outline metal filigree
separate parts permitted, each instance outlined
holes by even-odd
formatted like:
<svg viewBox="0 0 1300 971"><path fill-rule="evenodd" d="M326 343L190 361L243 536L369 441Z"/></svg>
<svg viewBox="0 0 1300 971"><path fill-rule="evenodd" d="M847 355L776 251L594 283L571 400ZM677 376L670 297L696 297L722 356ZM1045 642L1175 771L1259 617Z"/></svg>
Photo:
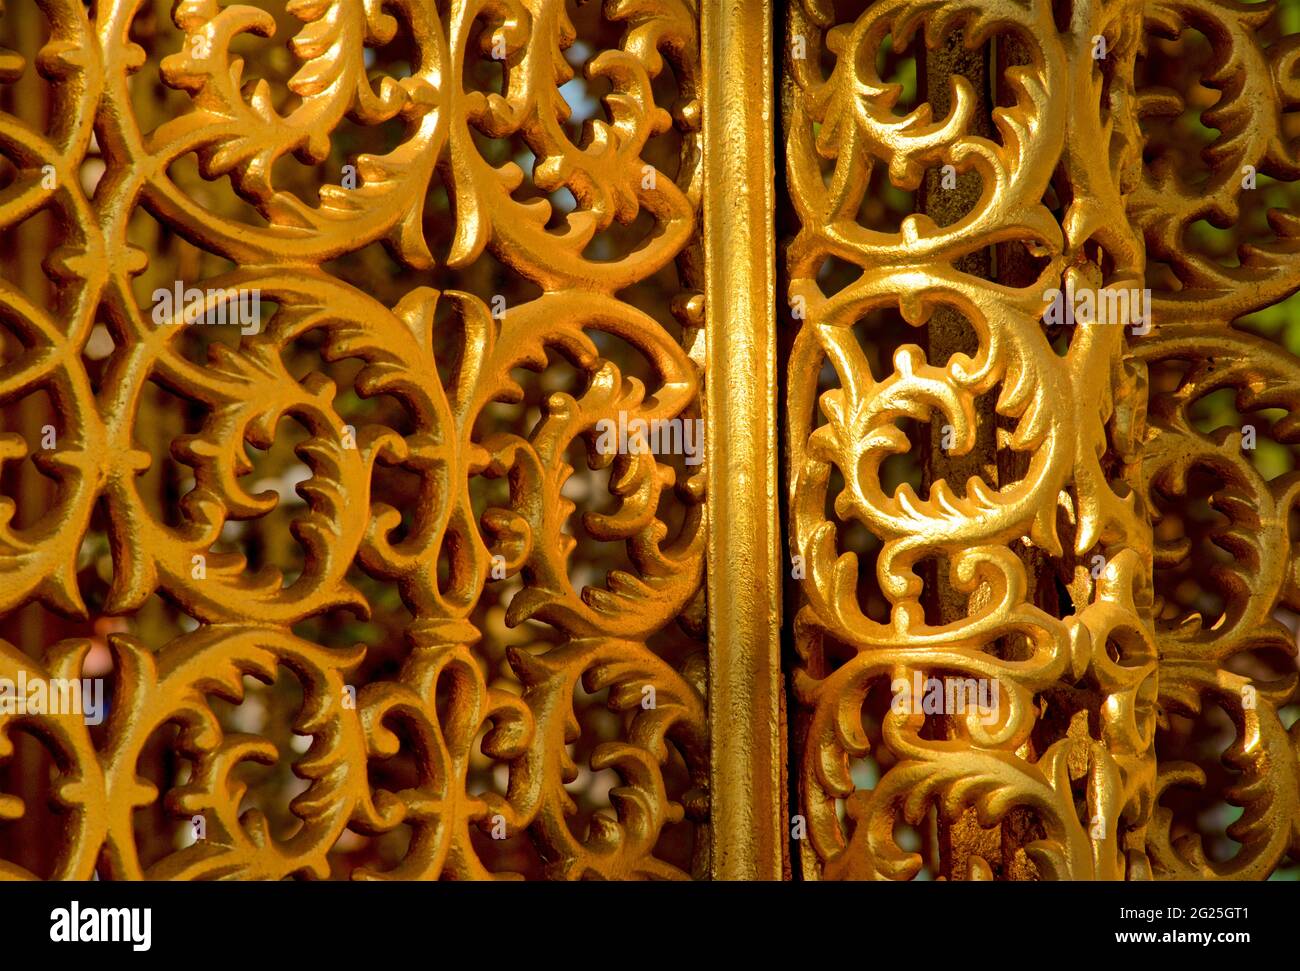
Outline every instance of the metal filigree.
<svg viewBox="0 0 1300 971"><path fill-rule="evenodd" d="M792 544L802 604L795 621L802 810L809 831L801 868L807 877L1098 878L1265 878L1296 857L1300 784L1295 621L1295 356L1267 338L1286 335L1295 277L1293 200L1282 183L1300 176L1292 143L1295 46L1284 5L1213 2L872 3L850 24L813 1L793 5L787 58L789 183L800 226L787 255L795 333L788 396ZM993 683L993 713L898 706L921 677ZM1093 312L1060 318L1078 294L1133 294L1150 312L1118 320ZM899 107L908 93L910 55L923 88L915 106Z"/></svg>
<svg viewBox="0 0 1300 971"><path fill-rule="evenodd" d="M1258 879L1290 874L1300 858L1300 556L1296 552L1300 385L1296 19L1290 0L786 0L777 37L771 0L291 0L253 5L205 0L13 0L0 10L0 860L4 878L170 878ZM78 712L14 709L5 686L106 682L104 723ZM785 172L774 172L774 119L784 135Z"/></svg>
<svg viewBox="0 0 1300 971"><path fill-rule="evenodd" d="M1276 4L1152 3L1146 6L1148 71L1139 93L1139 113L1147 118L1149 166L1129 202L1130 217L1144 234L1150 258L1165 272L1152 274L1156 328L1134 348L1152 370L1151 434L1144 453L1143 492L1149 498L1154 526L1162 731L1157 740L1160 768L1149 848L1158 875L1181 879L1266 878L1289 854L1300 857L1300 723L1294 719L1297 687L1295 626L1284 623L1300 609L1295 540L1295 504L1300 491L1291 445L1297 441L1296 413L1300 406L1300 360L1273 339L1256 313L1272 306L1277 323L1289 321L1296 303L1280 304L1300 287L1295 203L1280 189L1300 177L1292 114L1300 95L1294 76L1298 38L1282 35L1282 11ZM1194 813L1217 800L1240 811L1227 816L1226 836L1238 845L1212 858ZM1200 122L1217 129L1203 146L1172 139L1160 120ZM1226 728L1226 738L1216 742L1222 763L1188 757L1189 739ZM1179 51L1200 68L1194 78L1167 76L1167 58ZM1217 252L1198 230L1202 220L1231 231ZM1227 408L1206 409L1217 391ZM1281 713L1290 704L1290 731Z"/></svg>
<svg viewBox="0 0 1300 971"><path fill-rule="evenodd" d="M4 463L33 463L52 483L47 507L21 508L32 493L0 500L0 612L33 624L30 603L110 629L112 707L101 731L70 715L0 715L1 757L19 736L35 735L58 766L52 793L69 821L47 875L68 878L492 877L518 870L560 878L703 874L707 742L701 645L671 628L700 632L704 543L701 469L646 453L598 449L601 420L695 419L702 361L683 349L701 325L699 298L688 290L675 303L680 322L651 315L620 294L679 264L683 287L694 287L700 189L698 27L693 0L606 3L575 22L563 0L291 1L275 11L213 0L10 3L7 35L41 42L34 57L4 52L0 79L25 96L49 94L50 124L12 99L0 120L0 148L11 169L0 195L0 223L11 241L34 214L54 214L48 252L25 253L26 278L0 283L0 316L8 329L0 401L17 422L0 441ZM206 291L200 317L251 291L265 308L260 328L234 341L200 338L183 308L160 311L148 296L176 284ZM225 715L280 672L297 682L296 757ZM0 676L77 677L97 639L76 635L30 649L2 641ZM307 633L371 615L381 600L404 619L401 655L377 670L372 644L314 643ZM245 767L291 760L298 780L287 829L249 805ZM144 857L139 817L165 799L167 811L204 832ZM381 866L340 854L341 846L401 829L406 844ZM575 778L614 772L603 810L576 817ZM257 485L269 455L293 461L302 463L294 497ZM88 603L81 558L97 534L105 537L106 590ZM54 446L22 422L22 401L43 391L54 405ZM175 636L160 644L141 636L166 609L177 612ZM160 504L151 493L159 471L188 486ZM591 117L574 129L574 58ZM621 549L604 583L585 550ZM0 804L5 820L20 820L32 802L11 794ZM296 569L279 568L265 551L297 544ZM578 472L606 483L605 500L568 482ZM597 733L586 713L594 695L610 708ZM52 284L48 302L29 271L41 261ZM478 268L499 260L498 293ZM402 782L371 783L400 761ZM171 431L169 410L194 420Z"/></svg>
<svg viewBox="0 0 1300 971"><path fill-rule="evenodd" d="M789 67L793 82L787 126L789 181L800 228L788 251L789 291L799 322L789 369L788 418L792 547L805 566L795 632L800 661L794 685L804 716L799 784L809 831L802 868L807 876L911 878L926 861L898 844L898 826L931 824L949 841L941 872L968 878L1026 874L1079 879L1142 875L1149 870L1143 839L1155 787L1155 647L1151 622L1150 533L1130 480L1142 437L1143 372L1125 348L1124 327L1079 322L1058 352L1043 325L1049 290L1140 287L1144 247L1121 214L1141 160L1131 80L1142 24L1137 4L1075 3L1069 24L1056 24L1050 3L911 3L875 2L851 24L836 24L824 4L792 5ZM956 31L967 49L998 39L1021 55L1001 71L1014 103L993 109L990 135L973 131L981 97L966 78L953 74L949 110L938 119L927 103L905 112L896 107L903 87L878 76L879 55L947 45ZM980 407L997 415L995 451L1025 455L1019 475L995 468L954 485L937 472L923 496L908 482L887 489L881 471L887 459L916 447L899 425L908 418L950 438L953 459L980 448ZM862 215L864 195L876 170L907 191L946 166L978 183L966 211L942 225L924 213L907 213L895 230L875 228ZM992 722L971 711L957 717L890 708L873 721L871 694L919 673L992 681L1002 701ZM934 330L945 308L974 339L974 350L935 358L916 343L904 342L874 371L863 344L884 340L877 330L881 309L896 309L906 326ZM1021 286L990 281L960 265L968 255L1011 242L1035 268ZM881 542L873 564L884 616L869 616L860 598L861 561L840 530L856 521ZM1029 559L1067 588L1074 612L1044 610L1026 572ZM960 595L952 616L927 616L927 599L941 578ZM852 266L848 284L828 295L818 273L831 258ZM853 761L867 757L879 779L856 782ZM818 389L818 375L829 363L832 387ZM823 45L834 61L828 76L821 71ZM1091 56L1097 37L1105 39L1105 59Z"/></svg>

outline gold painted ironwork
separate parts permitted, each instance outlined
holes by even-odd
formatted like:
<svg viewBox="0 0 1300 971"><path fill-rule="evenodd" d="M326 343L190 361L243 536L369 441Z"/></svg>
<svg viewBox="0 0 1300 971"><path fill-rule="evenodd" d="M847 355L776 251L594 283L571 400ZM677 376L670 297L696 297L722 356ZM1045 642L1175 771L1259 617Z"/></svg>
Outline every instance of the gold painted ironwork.
<svg viewBox="0 0 1300 971"><path fill-rule="evenodd" d="M0 203L7 239L49 250L12 254L54 281L47 303L28 277L0 285L7 344L0 399L17 418L24 399L43 391L53 404L55 441L41 446L41 428L13 427L0 441L5 463L33 462L55 485L47 508L0 507L0 614L35 603L74 618L131 617L110 634L112 713L98 734L73 715L2 715L0 738L34 734L58 766L52 791L67 821L45 875L68 878L488 877L518 870L554 877L677 877L707 873L706 733L702 643L665 641L668 627L702 628L703 474L644 452L598 448L601 420L696 419L700 386L698 234L701 119L698 24L694 0L617 1L584 13L582 38L563 0L324 0L260 7L191 0L174 5L135 0L11 3L5 20L29 51L2 55L0 80L21 86L0 121L0 144L11 168ZM259 295L265 310L259 331L197 349L181 308L159 316L148 295L172 285ZM384 593L405 616L401 656L360 679L368 644L317 644L305 632L369 614ZM280 670L298 681L297 757L226 710ZM2 642L2 677L76 677L96 642L76 635L29 650ZM286 827L248 805L247 765L289 759L299 780ZM297 506L251 477L296 422ZM677 320L657 318L623 295L675 264L682 268ZM177 843L144 856L141 818L163 799L183 824ZM89 604L78 571L96 529L106 537L107 590ZM403 829L406 839L385 865L357 864L339 849ZM160 465L191 474L168 514L146 496ZM603 101L577 133L562 88L576 75ZM180 610L182 630L161 644L140 637L164 599ZM577 815L578 775L616 774L595 796L606 809ZM197 426L173 435L149 393L157 385ZM431 285L436 280L484 282L485 253L501 263L502 290ZM576 535L587 545L625 551L603 583ZM567 487L579 457L608 497ZM264 546L301 546L293 572L276 568ZM55 229L21 237L16 228L39 211L53 213ZM10 821L33 809L33 800L6 795L0 814ZM278 510L253 551L239 537ZM593 729L589 697L607 700L610 714ZM440 256L429 237L450 224ZM397 781L370 780L398 761ZM398 274L412 284L386 301ZM562 363L576 378L545 380ZM33 875L11 862L5 876ZM38 114L48 84L49 119Z"/></svg>
<svg viewBox="0 0 1300 971"><path fill-rule="evenodd" d="M406 878L1031 879L1264 878L1300 867L1300 556L1295 551L1300 370L1296 333L1299 5L1218 0L346 0L8 0L0 25L0 680L106 679L108 720L0 706L0 875L9 878ZM602 428L640 419L700 423L708 458L602 445ZM996 689L996 705L958 712L899 707L900 688L930 677ZM1059 320L1054 295L1149 292L1150 321Z"/></svg>
<svg viewBox="0 0 1300 971"><path fill-rule="evenodd" d="M773 137L769 129L772 94L772 7L768 0L721 0L704 6L705 156L706 327L710 372L719 376L706 389L710 457L709 596L711 771L711 856L714 876L721 879L777 879L786 874L784 686L780 668L781 578L784 573L777 501L775 278Z"/></svg>
<svg viewBox="0 0 1300 971"><path fill-rule="evenodd" d="M1290 855L1300 859L1300 720L1285 726L1280 712L1298 703L1295 618L1300 609L1296 506L1300 483L1295 467L1296 413L1300 406L1300 357L1277 341L1297 310L1292 296L1300 285L1295 198L1285 184L1300 178L1300 152L1295 141L1300 86L1293 75L1298 51L1293 8L1192 1L1146 5L1150 68L1137 96L1151 160L1128 202L1131 220L1144 233L1154 293L1154 333L1135 342L1135 354L1151 368L1150 431L1141 478L1155 530L1155 582L1160 657L1159 692L1165 732L1158 741L1159 775L1147 849L1158 876L1181 879L1266 878ZM1219 799L1242 809L1226 833L1239 847L1214 859L1196 825L1196 810ZM1187 756L1188 740L1211 731L1224 735L1222 765ZM1176 126L1197 119L1214 129L1198 154L1182 139L1170 139L1166 121ZM1204 77L1162 73L1174 57L1192 59ZM1226 239L1208 240L1201 220L1226 228ZM1205 409L1217 391L1228 399L1223 409Z"/></svg>
<svg viewBox="0 0 1300 971"><path fill-rule="evenodd" d="M799 846L805 877L1100 878L1266 876L1299 847L1298 725L1287 731L1277 711L1296 700L1295 639L1273 612L1294 605L1290 475L1265 483L1240 447L1240 429L1207 435L1189 425L1188 410L1206 393L1233 387L1242 412L1286 408L1272 433L1289 442L1295 403L1294 358L1232 323L1294 292L1290 213L1269 216L1277 240L1249 249L1237 268L1192 252L1188 228L1199 219L1227 225L1237 217L1243 164L1285 179L1298 174L1285 135L1295 44L1267 39L1273 4L879 0L841 24L831 3L790 3L786 137L790 196L799 224L786 256L795 332L788 377L789 497L800 601L794 620L800 808L810 838ZM1205 782L1208 768L1187 760L1196 718L1223 704L1236 727L1218 797L1245 810L1227 833L1241 845L1229 863L1208 862L1194 816L1165 804L1175 786ZM1052 293L1133 291L1154 290L1151 334L1094 318L1065 329L1047 315ZM892 706L890 687L923 676L991 681L1002 700L995 717ZM1202 101L1154 81L1152 46L1187 25L1210 41L1202 75L1179 75ZM1209 180L1185 174L1186 124L1160 146L1140 122L1189 107L1220 132L1204 150ZM1229 661L1261 647L1284 651L1283 672L1266 684ZM1196 466L1218 477L1208 496L1218 522L1194 510ZM927 94L904 106L905 57L913 57ZM1205 586L1222 600L1222 612L1206 618L1185 586ZM892 217L878 205L899 189L920 192ZM912 482L890 459L921 451Z"/></svg>

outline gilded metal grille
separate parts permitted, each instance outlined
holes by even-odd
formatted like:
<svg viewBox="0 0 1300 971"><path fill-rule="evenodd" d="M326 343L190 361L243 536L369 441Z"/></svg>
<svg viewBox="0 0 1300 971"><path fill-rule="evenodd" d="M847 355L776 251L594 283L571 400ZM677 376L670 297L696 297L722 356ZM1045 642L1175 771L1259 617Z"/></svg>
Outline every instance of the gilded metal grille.
<svg viewBox="0 0 1300 971"><path fill-rule="evenodd" d="M1296 348L1282 329L1295 312L1298 274L1294 191L1286 184L1297 179L1296 8L1200 3L1150 3L1145 10L1149 54L1136 105L1148 135L1149 162L1128 203L1131 220L1145 235L1157 328L1133 350L1150 370L1150 426L1141 476L1155 531L1155 586L1160 656L1160 705L1169 715L1157 742L1159 772L1147 846L1158 876L1177 878L1265 878L1290 854L1300 859L1300 727L1297 723L1296 618L1300 603L1296 579L1296 414L1300 385ZM1226 833L1240 848L1215 858L1197 832L1196 812L1219 799L1242 809ZM1199 153L1176 131L1198 116L1215 131ZM1218 761L1196 757L1194 741L1212 732L1228 741Z"/></svg>
<svg viewBox="0 0 1300 971"><path fill-rule="evenodd" d="M0 732L31 736L0 812L13 821L38 802L45 763L55 764L50 792L64 810L62 835L20 847L7 875L77 878L485 877L513 872L556 877L672 877L704 872L704 777L702 476L697 465L599 444L602 421L697 420L701 362L697 214L701 195L698 24L691 0L584 6L573 18L565 2L298 2L251 5L55 0L8 9L2 148L8 164L0 210L10 270L3 285L5 464L35 463L49 488L15 473L0 519L0 610L19 623L3 644L3 676L38 680L111 667L110 716L99 730L70 715L0 715ZM240 300L261 311L257 323L206 327Z"/></svg>
<svg viewBox="0 0 1300 971"><path fill-rule="evenodd" d="M1291 474L1267 480L1242 445L1242 434L1291 442L1295 358L1240 322L1293 292L1291 214L1274 210L1263 235L1240 206L1255 177L1295 178L1291 126L1293 41L1277 37L1285 11L1271 4L873 2L864 9L808 1L790 5L786 129L789 187L799 226L787 256L794 335L788 396L790 534L800 595L795 632L803 873L812 878L1102 878L1266 876L1299 847L1295 643L1277 608L1294 609ZM921 685L991 684L989 709L920 705ZM1210 430L1193 425L1198 400L1230 388L1247 426ZM1218 800L1240 810L1225 834L1238 845L1211 861L1202 830L1234 817L1205 813ZM1197 221L1227 226L1243 257L1197 248ZM1149 314L1105 319L1101 299L1151 291ZM1283 190L1268 205L1294 205ZM1291 468L1291 451L1270 453Z"/></svg>
<svg viewBox="0 0 1300 971"><path fill-rule="evenodd" d="M241 878L1202 879L1294 876L1300 863L1300 586L1295 549L1300 382L1297 249L1300 3L1282 0L382 0L11 0L0 16L0 876L16 878ZM3 686L103 679L107 717L13 705Z"/></svg>

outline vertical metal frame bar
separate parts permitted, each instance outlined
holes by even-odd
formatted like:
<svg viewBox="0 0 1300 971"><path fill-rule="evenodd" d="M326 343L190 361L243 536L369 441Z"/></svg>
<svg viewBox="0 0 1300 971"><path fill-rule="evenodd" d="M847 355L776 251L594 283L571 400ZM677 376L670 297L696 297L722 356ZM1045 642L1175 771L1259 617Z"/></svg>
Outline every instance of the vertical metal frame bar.
<svg viewBox="0 0 1300 971"><path fill-rule="evenodd" d="M780 879L784 872L782 809L785 763L780 654L781 544L778 510L776 387L772 0L707 0L702 5L702 53L704 76L704 237L707 269L706 326L708 365L705 404L709 451L709 499L708 584L710 660L709 715L711 749L711 868L714 879Z"/></svg>

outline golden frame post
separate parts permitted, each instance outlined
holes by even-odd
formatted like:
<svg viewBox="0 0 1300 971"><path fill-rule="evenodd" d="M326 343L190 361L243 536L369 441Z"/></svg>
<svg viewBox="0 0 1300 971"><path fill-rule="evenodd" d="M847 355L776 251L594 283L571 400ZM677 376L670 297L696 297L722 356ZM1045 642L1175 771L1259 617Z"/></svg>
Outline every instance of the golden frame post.
<svg viewBox="0 0 1300 971"><path fill-rule="evenodd" d="M724 0L702 4L705 188L703 220L707 267L706 313L709 371L705 398L709 459L708 603L709 611L711 794L711 869L714 879L780 879L784 871L782 810L785 762L780 653L781 601L781 543L778 510L776 387L772 34L772 6L769 0Z"/></svg>

